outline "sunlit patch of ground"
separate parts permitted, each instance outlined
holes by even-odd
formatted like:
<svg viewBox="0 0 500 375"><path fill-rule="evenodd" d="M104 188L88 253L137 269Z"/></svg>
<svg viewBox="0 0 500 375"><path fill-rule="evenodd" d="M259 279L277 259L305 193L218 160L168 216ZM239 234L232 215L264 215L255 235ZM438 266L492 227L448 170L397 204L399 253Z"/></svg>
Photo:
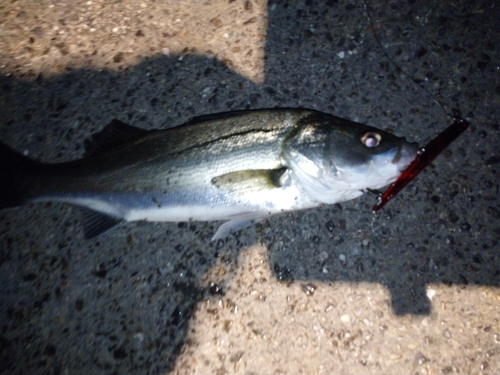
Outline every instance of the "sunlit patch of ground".
<svg viewBox="0 0 500 375"><path fill-rule="evenodd" d="M168 0L162 1L142 0L105 1L99 0L78 1L72 0L20 0L12 4L0 4L0 73L29 78L52 75L79 68L122 70L140 63L144 58L162 54L177 58L186 54L201 55L216 58L238 73L255 82L262 82L264 78L264 52L267 23L267 2L263 0L243 0L186 1Z"/></svg>
<svg viewBox="0 0 500 375"><path fill-rule="evenodd" d="M182 353L176 364L174 374L212 374L215 368L221 374L400 374L481 373L485 369L500 369L500 323L498 310L500 292L497 288L432 285L427 287L427 295L433 305L430 316L396 316L392 311L389 292L382 286L375 284L305 282L295 281L289 285L278 282L271 272L267 249L255 245L241 254L236 271L231 277L224 296L206 301L198 306ZM214 267L206 280L218 279L223 273L220 265Z"/></svg>

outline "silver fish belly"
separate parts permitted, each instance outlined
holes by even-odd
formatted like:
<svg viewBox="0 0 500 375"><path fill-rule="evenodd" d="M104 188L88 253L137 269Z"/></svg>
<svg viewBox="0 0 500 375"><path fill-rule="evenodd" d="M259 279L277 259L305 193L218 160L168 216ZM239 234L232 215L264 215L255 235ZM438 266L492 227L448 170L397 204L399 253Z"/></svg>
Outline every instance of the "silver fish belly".
<svg viewBox="0 0 500 375"><path fill-rule="evenodd" d="M102 133L94 137L95 149L93 154L82 159L58 164L42 164L28 159L1 145L0 150L0 172L10 184L0 183L0 209L31 202L57 201L85 207L84 223L86 237L94 237L122 221L201 221L226 220L212 239L222 238L253 223L280 212L300 210L352 199L362 194L365 189L378 189L394 181L416 156L417 147L393 135L374 128L315 111L295 109L270 109L205 116L178 127L160 131L146 131L116 122L105 128Z"/></svg>

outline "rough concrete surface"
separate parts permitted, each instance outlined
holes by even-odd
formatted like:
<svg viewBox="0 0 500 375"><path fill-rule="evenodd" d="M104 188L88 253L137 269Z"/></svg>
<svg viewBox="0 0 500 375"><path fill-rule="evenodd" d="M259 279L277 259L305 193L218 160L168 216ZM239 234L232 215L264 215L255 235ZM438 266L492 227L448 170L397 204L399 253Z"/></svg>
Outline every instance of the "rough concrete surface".
<svg viewBox="0 0 500 375"><path fill-rule="evenodd" d="M273 107L308 107L388 130L423 145L445 128L449 120L436 102L412 81L418 82L441 102L448 112L458 109L473 125L377 216L370 213L375 199L369 195L346 203L277 216L222 241L209 242L219 223L130 223L93 240L84 240L77 208L53 202L0 211L0 372L6 374L403 374L500 374L500 206L498 201L500 153L499 5L494 1L368 1L371 22L361 0L299 1L132 1L20 0L0 2L0 141L29 156L47 163L75 159L83 154L86 139L114 119L147 129L173 127L197 115L242 109ZM387 57L383 51L412 77L408 78Z"/></svg>

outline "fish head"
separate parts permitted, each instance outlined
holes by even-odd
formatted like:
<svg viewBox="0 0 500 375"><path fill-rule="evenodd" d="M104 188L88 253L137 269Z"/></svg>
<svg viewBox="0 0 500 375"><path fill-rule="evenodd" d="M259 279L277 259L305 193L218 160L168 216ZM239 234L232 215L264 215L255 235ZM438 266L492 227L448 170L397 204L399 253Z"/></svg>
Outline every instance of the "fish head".
<svg viewBox="0 0 500 375"><path fill-rule="evenodd" d="M330 116L326 116L318 118L313 117L296 128L297 129L284 143L282 156L284 164L293 171L293 176L308 194L320 202L330 204L351 199L361 195L368 189L379 189L395 181L402 171L407 168L417 155L418 146L392 134L369 126Z"/></svg>

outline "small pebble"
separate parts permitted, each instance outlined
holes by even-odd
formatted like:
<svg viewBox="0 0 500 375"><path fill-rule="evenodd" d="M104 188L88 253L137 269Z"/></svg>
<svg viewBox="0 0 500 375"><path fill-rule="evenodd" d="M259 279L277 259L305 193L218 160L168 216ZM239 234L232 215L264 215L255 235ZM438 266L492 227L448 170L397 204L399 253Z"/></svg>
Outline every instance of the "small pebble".
<svg viewBox="0 0 500 375"><path fill-rule="evenodd" d="M427 362L428 362L428 360L421 352L417 353L415 360L415 365L418 366L419 366Z"/></svg>
<svg viewBox="0 0 500 375"><path fill-rule="evenodd" d="M433 297L436 295L436 291L435 290L431 288L427 288L426 294L429 300L432 301Z"/></svg>
<svg viewBox="0 0 500 375"><path fill-rule="evenodd" d="M346 258L345 254L340 254L339 256L339 260L344 266L346 263Z"/></svg>
<svg viewBox="0 0 500 375"><path fill-rule="evenodd" d="M218 274L217 272L218 276L223 276L227 273L226 272L225 268L223 268L221 267L218 272Z"/></svg>
<svg viewBox="0 0 500 375"><path fill-rule="evenodd" d="M451 338L451 334L448 329L447 329L443 331L443 336L448 339L449 339Z"/></svg>
<svg viewBox="0 0 500 375"><path fill-rule="evenodd" d="M312 296L314 293L316 289L316 286L313 284L303 284L302 287L303 292L308 296Z"/></svg>
<svg viewBox="0 0 500 375"><path fill-rule="evenodd" d="M328 252L324 251L322 251L319 255L319 261L322 262L326 262L324 261L328 260L329 256Z"/></svg>
<svg viewBox="0 0 500 375"><path fill-rule="evenodd" d="M328 304L326 308L325 307L325 312L329 312L333 310L335 307L333 304Z"/></svg>

